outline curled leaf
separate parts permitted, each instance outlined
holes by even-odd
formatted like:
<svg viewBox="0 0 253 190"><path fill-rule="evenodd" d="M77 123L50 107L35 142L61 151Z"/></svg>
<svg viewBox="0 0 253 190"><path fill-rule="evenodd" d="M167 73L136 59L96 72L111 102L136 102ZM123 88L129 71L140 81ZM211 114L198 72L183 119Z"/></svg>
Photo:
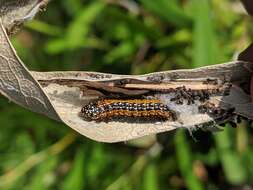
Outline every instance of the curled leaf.
<svg viewBox="0 0 253 190"><path fill-rule="evenodd" d="M70 127L85 136L97 141L112 142L125 141L131 139L184 127L190 130L200 127L211 129L213 125L225 122L234 119L234 114L239 115L253 120L253 106L248 95L252 64L248 62L238 61L190 70L178 70L161 72L144 75L118 75L90 72L30 72L18 57L8 38L3 26L0 29L0 93L18 104L31 110L45 115L56 120L63 122ZM126 111L119 107L114 107L114 112L106 111L107 116L117 116L131 113L134 118L111 118L104 120L88 120L82 116L81 111L84 106L102 99L109 102L113 100L118 101L145 102L140 104L142 110L130 111L136 107L128 107ZM166 107L166 111L171 111L172 118L164 121L158 119L165 112L163 107ZM158 106L156 105L146 104L147 100L155 100L160 103L157 108L151 106ZM153 114L149 114L148 109L153 110ZM160 116L155 118L152 116Z"/></svg>
<svg viewBox="0 0 253 190"><path fill-rule="evenodd" d="M47 97L45 93L42 91L40 86L27 69L22 62L18 57L8 38L6 33L3 27L0 22L0 83L0 93L7 97L12 101L24 107L32 110L39 113L47 115L49 117L59 120L58 116Z"/></svg>

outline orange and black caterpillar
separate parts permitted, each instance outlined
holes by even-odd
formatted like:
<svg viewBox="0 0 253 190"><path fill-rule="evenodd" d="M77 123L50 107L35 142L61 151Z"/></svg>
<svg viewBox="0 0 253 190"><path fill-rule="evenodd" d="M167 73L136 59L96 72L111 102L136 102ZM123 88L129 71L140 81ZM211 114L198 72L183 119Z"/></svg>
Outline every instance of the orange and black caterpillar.
<svg viewBox="0 0 253 190"><path fill-rule="evenodd" d="M81 116L87 120L100 121L107 121L114 118L141 118L147 120L155 119L166 120L176 120L176 116L174 112L170 110L168 106L164 104L159 100L137 99L130 99L126 100L116 99L102 99L88 104L84 106L81 110Z"/></svg>

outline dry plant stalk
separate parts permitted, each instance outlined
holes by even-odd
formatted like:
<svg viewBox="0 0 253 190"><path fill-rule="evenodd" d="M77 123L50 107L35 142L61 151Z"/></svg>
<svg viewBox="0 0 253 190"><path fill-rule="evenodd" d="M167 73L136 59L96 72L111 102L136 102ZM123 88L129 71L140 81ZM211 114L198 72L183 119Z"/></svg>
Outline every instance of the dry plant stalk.
<svg viewBox="0 0 253 190"><path fill-rule="evenodd" d="M250 100L249 91L249 83L253 68L252 63L241 61L237 61L190 70L177 70L146 74L147 75L117 75L101 73L76 71L77 72L33 72L28 70L17 55L8 38L5 28L9 31L13 31L13 21L8 20L8 14L0 17L5 20L0 25L0 93L16 103L35 112L37 112L64 123L81 134L97 141L108 142L116 142L129 140L151 134L154 134L183 127L192 130L200 128L214 129L214 125L233 121L239 116L253 120L253 105ZM164 111L165 107L170 109L175 115L174 119L163 120L159 121L149 116L147 110L152 110L154 115L160 111ZM89 114L104 114L102 118L111 117L107 120L87 120L80 114L83 107L88 104L92 105ZM24 15L34 15L34 7L41 7L41 1L33 1L35 2ZM102 100L105 102L114 102L104 106L97 105L97 100ZM158 106L152 103L152 100L157 103L161 102ZM134 118L129 118L129 113Z"/></svg>

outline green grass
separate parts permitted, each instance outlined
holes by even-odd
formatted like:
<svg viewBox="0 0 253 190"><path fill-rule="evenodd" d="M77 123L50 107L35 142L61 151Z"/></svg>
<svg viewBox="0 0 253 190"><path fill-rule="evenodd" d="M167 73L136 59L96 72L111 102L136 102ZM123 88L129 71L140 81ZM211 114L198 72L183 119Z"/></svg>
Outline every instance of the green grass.
<svg viewBox="0 0 253 190"><path fill-rule="evenodd" d="M228 189L234 187L240 188L253 180L253 170L252 127L243 122L237 130L227 126L223 132L213 134L201 132L192 133L197 140L193 140L188 131L180 130L159 135L159 147L153 137L142 141L142 146L132 143L105 144L94 142L78 134L74 135L71 129L61 124L23 109L1 97L0 102L1 117L0 150L0 189L64 189L108 189L123 190L138 189L148 190L167 189ZM184 1L174 0L123 0L124 4L113 3L109 5L106 1L92 0L55 0L50 3L47 11L42 13L33 21L26 24L22 31L17 34L12 40L19 55L31 70L45 71L62 70L80 70L130 74L139 74L172 69L191 68L230 61L234 56L249 44L253 33L251 20L247 16L238 11L238 1L224 0L188 0Z"/></svg>

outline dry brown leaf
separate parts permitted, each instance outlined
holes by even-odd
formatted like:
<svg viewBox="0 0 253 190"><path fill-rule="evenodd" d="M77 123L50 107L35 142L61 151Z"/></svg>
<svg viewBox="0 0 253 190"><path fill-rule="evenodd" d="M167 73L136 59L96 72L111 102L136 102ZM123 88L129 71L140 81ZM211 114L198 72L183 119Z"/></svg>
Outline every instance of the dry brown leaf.
<svg viewBox="0 0 253 190"><path fill-rule="evenodd" d="M60 120L57 114L51 104L48 100L48 98L44 92L42 91L40 86L37 82L31 75L20 59L17 56L14 49L11 44L3 27L0 21L0 80L0 92L11 100L20 105L36 112L44 114L48 116L57 120Z"/></svg>
<svg viewBox="0 0 253 190"><path fill-rule="evenodd" d="M25 21L33 19L34 16L41 10L45 7L49 0L0 0L0 18L2 19L2 23L4 27L5 27L8 34L12 34L16 32L18 29Z"/></svg>
<svg viewBox="0 0 253 190"><path fill-rule="evenodd" d="M163 92L179 86L184 86L197 89L212 88L212 84L204 84L205 80L214 79L222 82L229 82L233 83L230 95L225 97L221 95L212 97L214 103L222 107L235 107L237 113L253 120L253 106L247 93L247 87L249 84L252 68L252 64L247 62L239 61L190 70L178 70L162 72L136 76L116 75L91 72L30 72L21 61L15 52L2 25L0 28L0 93L18 104L31 110L45 115L56 120L61 121L73 129L85 136L97 141L108 142L116 142L129 140L151 134L154 134L182 127L189 129L195 129L196 126L200 127L207 123L213 123L214 119L206 114L201 114L196 111L197 105L181 107L169 102L170 95ZM152 96L161 98L176 109L177 109L179 117L176 121L157 122L150 120L144 123L137 121L133 122L114 120L116 121L104 122L86 121L79 116L81 108L92 99L110 94L116 94L118 98L125 97L134 97L138 95L145 95L151 91ZM245 89L240 88L243 85Z"/></svg>

